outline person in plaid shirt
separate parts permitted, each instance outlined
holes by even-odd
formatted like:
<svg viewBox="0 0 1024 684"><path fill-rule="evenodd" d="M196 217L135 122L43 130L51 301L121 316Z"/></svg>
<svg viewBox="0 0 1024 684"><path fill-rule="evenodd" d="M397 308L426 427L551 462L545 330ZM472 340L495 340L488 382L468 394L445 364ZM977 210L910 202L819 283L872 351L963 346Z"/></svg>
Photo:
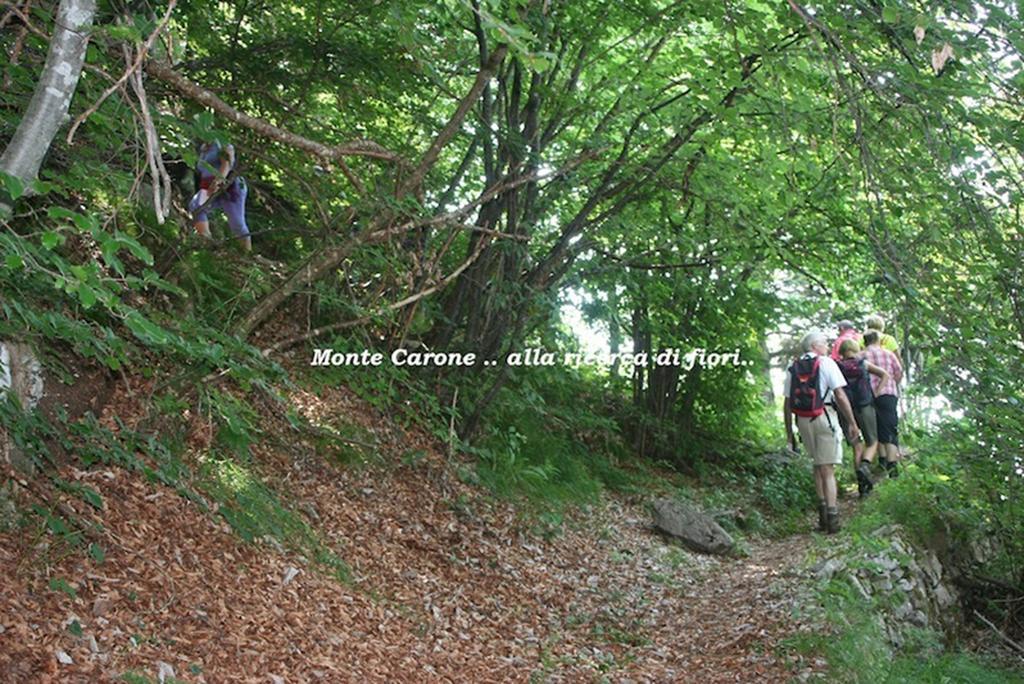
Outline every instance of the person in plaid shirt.
<svg viewBox="0 0 1024 684"><path fill-rule="evenodd" d="M898 415L897 410L899 386L903 374L902 365L896 355L880 346L880 334L875 330L868 330L864 337L865 346L864 357L868 362L885 370L889 374L889 378L871 377L872 389L874 393L877 422L880 460L888 472L890 477L898 476L897 463L899 459L898 436Z"/></svg>

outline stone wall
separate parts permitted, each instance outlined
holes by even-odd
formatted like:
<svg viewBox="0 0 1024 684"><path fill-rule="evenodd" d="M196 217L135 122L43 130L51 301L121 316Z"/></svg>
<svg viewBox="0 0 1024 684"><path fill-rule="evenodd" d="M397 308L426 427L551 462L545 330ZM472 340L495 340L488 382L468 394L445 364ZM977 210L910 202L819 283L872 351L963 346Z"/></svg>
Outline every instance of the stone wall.
<svg viewBox="0 0 1024 684"><path fill-rule="evenodd" d="M961 618L958 593L951 574L943 565L934 551L916 547L900 525L885 525L872 535L886 543L881 550L863 553L856 556L840 555L822 561L814 569L819 578L825 580L835 577L845 577L862 597L880 607L885 630L891 644L897 649L902 645L904 628L909 626L932 629L943 634L952 635L959 629Z"/></svg>

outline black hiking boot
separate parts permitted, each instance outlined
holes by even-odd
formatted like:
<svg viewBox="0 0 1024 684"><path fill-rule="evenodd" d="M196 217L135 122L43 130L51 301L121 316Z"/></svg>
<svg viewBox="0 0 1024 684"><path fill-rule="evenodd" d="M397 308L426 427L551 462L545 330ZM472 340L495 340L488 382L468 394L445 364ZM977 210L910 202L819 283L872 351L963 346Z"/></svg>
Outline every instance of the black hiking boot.
<svg viewBox="0 0 1024 684"><path fill-rule="evenodd" d="M828 508L826 502L820 502L818 508L818 531L825 532L827 531L827 512Z"/></svg>
<svg viewBox="0 0 1024 684"><path fill-rule="evenodd" d="M870 465L866 462L862 462L856 470L856 475L858 483L858 490L859 498L864 498L872 492L874 486L870 476Z"/></svg>
<svg viewBox="0 0 1024 684"><path fill-rule="evenodd" d="M837 507L828 507L826 514L827 534L834 534L840 531L841 529L839 522L839 513Z"/></svg>
<svg viewBox="0 0 1024 684"><path fill-rule="evenodd" d="M883 460L883 464L889 478L894 479L898 478L899 474L898 462L886 459Z"/></svg>

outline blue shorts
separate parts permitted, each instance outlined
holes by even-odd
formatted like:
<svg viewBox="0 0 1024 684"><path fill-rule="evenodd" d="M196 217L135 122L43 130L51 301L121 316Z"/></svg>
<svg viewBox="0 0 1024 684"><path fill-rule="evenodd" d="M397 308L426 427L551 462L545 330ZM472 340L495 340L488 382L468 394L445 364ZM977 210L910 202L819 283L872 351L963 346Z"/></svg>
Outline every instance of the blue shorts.
<svg viewBox="0 0 1024 684"><path fill-rule="evenodd" d="M243 178L238 178L224 192L219 195L199 214L195 214L196 210L201 206L199 199L200 193L196 193L189 202L188 210L194 214L193 222L208 222L208 212L212 209L220 209L225 213L232 233L237 237L245 237L250 234L245 217L245 204L247 196L247 185Z"/></svg>

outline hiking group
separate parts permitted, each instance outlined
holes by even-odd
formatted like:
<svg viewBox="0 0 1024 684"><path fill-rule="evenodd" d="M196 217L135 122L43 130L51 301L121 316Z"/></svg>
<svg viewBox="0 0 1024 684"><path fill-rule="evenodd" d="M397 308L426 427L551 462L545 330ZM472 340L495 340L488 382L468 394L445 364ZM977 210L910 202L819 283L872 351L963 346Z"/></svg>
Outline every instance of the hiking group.
<svg viewBox="0 0 1024 684"><path fill-rule="evenodd" d="M864 497L872 491L874 484L871 474L871 465L876 454L889 477L897 477L900 457L898 442L898 393L903 374L895 338L884 332L884 322L878 315L867 319L866 332L861 336L852 322L844 320L838 324L839 334L830 347L828 337L821 331L808 332L801 340L801 354L787 370L784 387L784 417L787 442L795 452L799 450L793 428L794 418L800 440L813 460L815 483L818 497L819 529L830 534L839 531L835 467L842 462L843 446L842 432L853 449L859 496Z"/></svg>

